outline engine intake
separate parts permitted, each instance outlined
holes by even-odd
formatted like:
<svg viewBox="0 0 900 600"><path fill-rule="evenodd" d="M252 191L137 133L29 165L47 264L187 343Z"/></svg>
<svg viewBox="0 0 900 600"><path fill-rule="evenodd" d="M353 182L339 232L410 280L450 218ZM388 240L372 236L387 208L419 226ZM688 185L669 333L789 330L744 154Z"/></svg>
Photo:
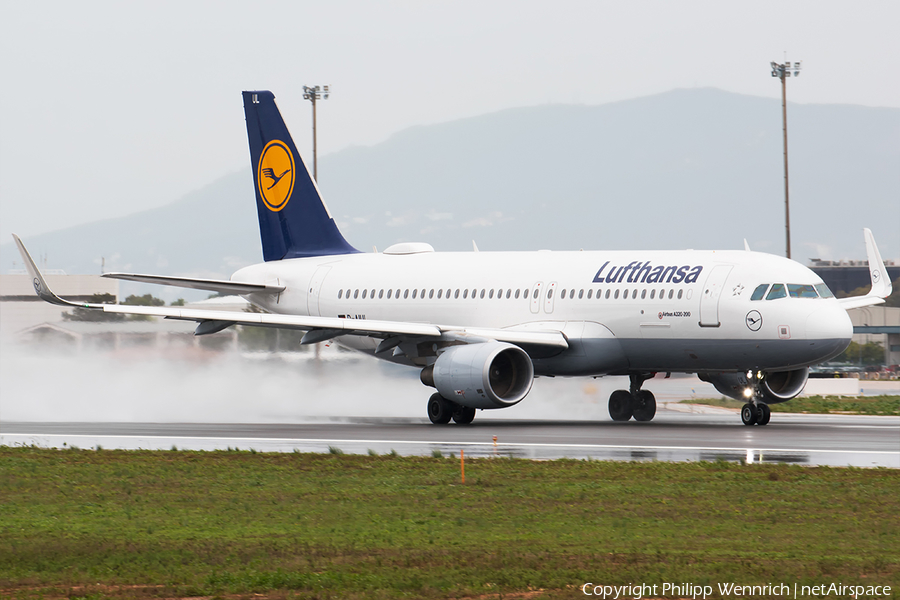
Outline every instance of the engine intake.
<svg viewBox="0 0 900 600"><path fill-rule="evenodd" d="M501 342L487 342L475 344L451 346L441 353L434 364L422 370L421 379L424 384L435 387L444 398L466 407L487 409L504 408L518 403L530 392L534 377L533 363L527 353L517 346Z"/></svg>
<svg viewBox="0 0 900 600"><path fill-rule="evenodd" d="M795 397L802 392L808 379L809 371L808 366L796 370L773 372L767 372L760 385L760 391L763 401L770 405L787 401ZM736 373L699 373L699 378L714 385L717 390L724 395L739 400L746 400L744 392L750 385L744 372Z"/></svg>

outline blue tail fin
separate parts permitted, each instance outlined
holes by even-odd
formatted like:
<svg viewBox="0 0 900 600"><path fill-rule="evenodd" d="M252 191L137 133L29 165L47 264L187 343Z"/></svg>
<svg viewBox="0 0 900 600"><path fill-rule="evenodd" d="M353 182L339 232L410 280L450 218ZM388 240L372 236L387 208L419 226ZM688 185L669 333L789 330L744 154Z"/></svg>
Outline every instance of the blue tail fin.
<svg viewBox="0 0 900 600"><path fill-rule="evenodd" d="M317 187L300 156L275 103L273 94L268 91L244 91L243 97L264 259L270 261L292 258L358 253L342 236L321 198Z"/></svg>

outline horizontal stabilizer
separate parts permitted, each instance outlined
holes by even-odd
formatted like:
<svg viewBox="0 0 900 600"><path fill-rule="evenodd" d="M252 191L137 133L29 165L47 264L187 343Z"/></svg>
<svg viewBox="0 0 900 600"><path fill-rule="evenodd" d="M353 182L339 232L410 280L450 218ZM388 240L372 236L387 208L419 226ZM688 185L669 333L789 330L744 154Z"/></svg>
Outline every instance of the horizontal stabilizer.
<svg viewBox="0 0 900 600"><path fill-rule="evenodd" d="M268 293L275 294L284 291L284 286L270 285L219 280L164 276L123 273L105 273L103 277L137 282L204 290L230 294Z"/></svg>

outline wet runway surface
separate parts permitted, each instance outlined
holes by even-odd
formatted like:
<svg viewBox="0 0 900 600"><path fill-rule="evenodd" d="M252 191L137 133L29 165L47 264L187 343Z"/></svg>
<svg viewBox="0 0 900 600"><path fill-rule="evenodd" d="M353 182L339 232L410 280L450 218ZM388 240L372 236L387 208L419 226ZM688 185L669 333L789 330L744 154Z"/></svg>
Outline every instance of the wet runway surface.
<svg viewBox="0 0 900 600"><path fill-rule="evenodd" d="M404 455L458 454L461 449L469 456L510 456L535 459L589 458L601 460L676 461L718 460L819 465L900 468L900 418L832 415L774 414L768 427L744 427L735 413L690 414L662 408L653 422L571 421L476 419L472 425L433 426L424 419L389 418L316 418L293 424L177 423L43 423L10 422L0 423L0 444L51 447L167 449L171 448L207 450L232 448L287 452L327 452L333 447L347 453L394 452Z"/></svg>

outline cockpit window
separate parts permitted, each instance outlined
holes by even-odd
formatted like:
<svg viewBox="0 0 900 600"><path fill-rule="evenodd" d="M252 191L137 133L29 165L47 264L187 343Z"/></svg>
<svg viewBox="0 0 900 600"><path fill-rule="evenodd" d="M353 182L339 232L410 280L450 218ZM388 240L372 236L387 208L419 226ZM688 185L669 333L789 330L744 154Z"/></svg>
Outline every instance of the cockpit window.
<svg viewBox="0 0 900 600"><path fill-rule="evenodd" d="M769 292L766 297L766 300L772 300L786 297L787 295L784 284L777 283L779 284L773 284Z"/></svg>
<svg viewBox="0 0 900 600"><path fill-rule="evenodd" d="M825 283L821 283L814 286L818 293L821 298L834 298L834 295Z"/></svg>
<svg viewBox="0 0 900 600"><path fill-rule="evenodd" d="M751 296L750 301L757 301L762 300L765 295L765 293L769 286L769 284L760 284L754 291Z"/></svg>
<svg viewBox="0 0 900 600"><path fill-rule="evenodd" d="M791 298L817 298L818 296L813 285L805 284L788 284L787 287Z"/></svg>

